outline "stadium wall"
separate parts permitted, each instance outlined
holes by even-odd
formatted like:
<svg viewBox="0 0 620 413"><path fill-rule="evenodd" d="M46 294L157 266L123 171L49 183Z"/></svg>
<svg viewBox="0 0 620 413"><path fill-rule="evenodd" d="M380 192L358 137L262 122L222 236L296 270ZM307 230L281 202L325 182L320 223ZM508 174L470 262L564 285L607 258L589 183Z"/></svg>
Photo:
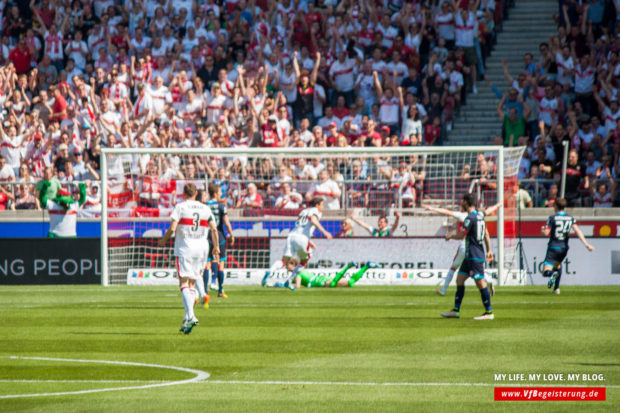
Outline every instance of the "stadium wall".
<svg viewBox="0 0 620 413"><path fill-rule="evenodd" d="M0 238L38 238L45 237L49 229L49 217L47 212L0 212ZM587 237L620 237L620 208L581 208L568 211L574 216ZM294 225L294 217L275 216L257 217L242 217L231 214L231 223L236 237L270 237L285 236ZM414 217L402 216L395 236L444 236L438 229L445 228L446 218L429 217ZM540 235L540 228L546 221L547 217L553 213L550 209L525 209L522 214L521 225L516 225L512 230L516 235L520 232L522 236L535 237ZM100 220L91 218L80 218L77 224L77 237L101 237ZM344 216L326 215L322 221L324 226L334 234L338 233ZM163 235L169 222L168 218L149 218L155 222L147 228ZM497 227L492 216L487 225L491 234L495 236ZM376 225L377 217L359 217L371 225ZM366 236L368 232L356 226L354 236ZM114 223L110 223L110 230L114 231ZM135 233L131 235L142 237L142 233ZM438 220L429 224L429 219ZM148 236L154 236L151 231Z"/></svg>

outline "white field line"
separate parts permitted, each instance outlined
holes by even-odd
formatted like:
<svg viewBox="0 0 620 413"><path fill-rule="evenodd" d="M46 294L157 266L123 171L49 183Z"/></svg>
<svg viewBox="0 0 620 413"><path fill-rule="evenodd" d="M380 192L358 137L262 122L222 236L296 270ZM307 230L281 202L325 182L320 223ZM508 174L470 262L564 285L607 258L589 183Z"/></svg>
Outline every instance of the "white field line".
<svg viewBox="0 0 620 413"><path fill-rule="evenodd" d="M284 381L266 380L262 381L246 380L214 380L205 379L192 381L193 383L208 384L237 384L260 385L305 385L328 386L351 386L374 387L465 387L469 386L476 387L517 387L526 386L549 387L595 387L620 388L620 385L605 385L602 383L533 383L504 383L500 382L494 383L436 382L345 382L323 381ZM0 383L90 383L92 384L103 383L174 383L170 381L158 380L33 380L11 379L3 379ZM31 396L33 395L23 395L23 397ZM118 390L128 389L124 387Z"/></svg>
<svg viewBox="0 0 620 413"><path fill-rule="evenodd" d="M346 386L388 387L395 387L399 386L406 387L424 387L428 386L443 387L457 387L461 386L465 387L469 386L480 387L513 387L526 386L549 387L595 387L620 388L620 385L605 385L599 382L591 383L573 383L569 384L565 383L504 383L500 382L496 383L472 383L456 382L452 383L448 382L335 382L327 381L323 382L313 381L275 381L269 380L263 381L241 380L205 380L200 383L215 384L242 384L265 385L305 385Z"/></svg>
<svg viewBox="0 0 620 413"><path fill-rule="evenodd" d="M61 358L35 357L10 356L10 359L51 361L59 361L69 363L92 363L112 365L133 366L175 370L184 372L194 374L194 377L188 379L147 384L125 387L115 387L99 389L94 389L64 392L57 392L26 394L0 395L0 399L35 397L42 397L85 394L114 391L129 390L145 389L186 384L205 380L211 375L207 372L181 367L153 364L133 362L102 360L69 359Z"/></svg>
<svg viewBox="0 0 620 413"><path fill-rule="evenodd" d="M172 380L94 380L96 379L90 380L87 379L83 380L75 379L77 380L69 380L35 379L0 379L0 383L96 383L161 383L168 383Z"/></svg>

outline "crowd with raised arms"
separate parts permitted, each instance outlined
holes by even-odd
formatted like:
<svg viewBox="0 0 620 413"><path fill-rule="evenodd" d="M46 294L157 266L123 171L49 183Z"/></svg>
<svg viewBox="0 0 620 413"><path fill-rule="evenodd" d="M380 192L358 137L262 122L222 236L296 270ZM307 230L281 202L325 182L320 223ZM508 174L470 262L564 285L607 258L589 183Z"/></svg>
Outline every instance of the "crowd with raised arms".
<svg viewBox="0 0 620 413"><path fill-rule="evenodd" d="M74 181L97 181L100 176L100 155L102 147L163 148L259 147L400 146L441 144L454 112L466 100L467 90L477 92L477 80L484 75L484 60L493 46L496 30L508 5L499 0L409 2L400 0L315 0L173 0L32 0L28 2L1 2L0 90L2 155L0 209L36 206L36 202L17 202L24 197L21 184L42 180L48 167L52 187L64 187ZM263 165L261 160L185 158L176 163L170 158L150 157L134 167L143 176L153 167L161 179L174 180L194 175L224 181L239 177L278 176L280 162ZM317 180L313 186L322 186L320 168L328 172L327 180L338 182L338 176L353 174L353 159L343 164L321 162L297 176L302 160L295 160L293 165L285 165L289 178ZM389 181L421 173L408 159L402 172L398 163L374 168L364 164L362 173L372 179L374 174ZM239 189L235 204L258 203L249 184ZM303 203L317 193L302 191L302 198L277 192L272 198L286 197L285 205ZM99 190L95 182L86 204L96 208ZM265 192L257 182L259 198Z"/></svg>
<svg viewBox="0 0 620 413"><path fill-rule="evenodd" d="M534 195L533 187L538 180L544 181L543 189L533 201L535 206L553 207L556 198L562 169L563 140L570 144L567 167L565 196L569 207L584 206L605 207L620 206L620 192L616 190L620 176L620 111L618 91L620 84L620 40L618 29L620 2L596 0L588 1L562 0L558 2L558 11L554 16L557 23L557 33L539 45L539 51L525 54L523 58L523 70L511 74L504 60L504 75L510 86L506 92L488 82L500 100L497 111L503 125L503 141L506 146L527 145L528 149L521 164L519 178L534 180L525 187Z"/></svg>

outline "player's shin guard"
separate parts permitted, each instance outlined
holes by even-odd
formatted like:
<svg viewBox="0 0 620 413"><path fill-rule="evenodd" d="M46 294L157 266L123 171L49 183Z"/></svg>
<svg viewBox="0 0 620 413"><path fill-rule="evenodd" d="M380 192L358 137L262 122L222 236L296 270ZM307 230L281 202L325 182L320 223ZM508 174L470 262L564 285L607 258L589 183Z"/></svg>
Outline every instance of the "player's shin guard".
<svg viewBox="0 0 620 413"><path fill-rule="evenodd" d="M344 268L337 272L335 277L330 284L330 287L336 287L341 278L343 277L350 268L354 266L354 264L352 263L347 263L347 264Z"/></svg>
<svg viewBox="0 0 620 413"><path fill-rule="evenodd" d="M348 282L349 286L353 287L357 281L361 278L368 269L369 267L365 264L364 264L361 269L352 275Z"/></svg>
<svg viewBox="0 0 620 413"><path fill-rule="evenodd" d="M490 293L487 287L480 289L480 291L482 302L484 307L487 312L492 312Z"/></svg>
<svg viewBox="0 0 620 413"><path fill-rule="evenodd" d="M463 299L465 292L465 286L458 286L457 284L457 290L455 296L455 298L454 311L459 312L460 310L461 303Z"/></svg>

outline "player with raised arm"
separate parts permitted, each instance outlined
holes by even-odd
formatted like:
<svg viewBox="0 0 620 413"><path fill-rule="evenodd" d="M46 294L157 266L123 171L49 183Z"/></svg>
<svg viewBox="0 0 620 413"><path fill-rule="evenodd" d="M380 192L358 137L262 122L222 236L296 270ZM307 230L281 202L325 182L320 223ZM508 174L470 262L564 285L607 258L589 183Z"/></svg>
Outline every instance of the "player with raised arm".
<svg viewBox="0 0 620 413"><path fill-rule="evenodd" d="M210 199L206 203L210 208L216 223L219 249L220 253L219 262L215 260L212 253L210 253L208 259L211 265L212 278L211 281L211 289L215 289L215 279L217 279L217 283L218 297L223 298L229 298L223 291L224 275L224 270L226 259L226 245L227 239L224 230L228 231L228 235L231 245L234 245L234 238L231 225L227 213L227 209L222 197L222 190L220 186L216 184L209 184L208 189ZM205 280L209 280L208 267L204 274ZM210 244L211 252L214 245Z"/></svg>
<svg viewBox="0 0 620 413"><path fill-rule="evenodd" d="M210 208L206 205L196 200L197 192L196 187L192 182L184 185L183 194L184 201L176 205L171 214L171 223L166 233L158 242L160 247L164 247L174 232L175 236L174 252L185 314L180 331L188 335L198 323L198 319L194 315L193 307L196 300L196 280L202 277L202 273L207 261L209 250L209 244L206 239L210 229L214 247L213 254L219 258L219 249L216 224Z"/></svg>
<svg viewBox="0 0 620 413"><path fill-rule="evenodd" d="M270 275L279 270L286 267L290 259L297 257L299 261L294 268L289 279L285 282L285 286L294 290L295 288L291 281L295 279L296 275L307 263L310 258L311 249L316 249L316 245L310 239L316 227L328 240L333 237L320 223L325 201L322 197L315 197L309 202L309 207L300 212L296 221L295 226L288 236L286 242L286 246L281 260L274 263L271 267L265 274L262 281L262 285L265 286Z"/></svg>
<svg viewBox="0 0 620 413"><path fill-rule="evenodd" d="M343 279L347 273L349 269L355 267L355 263L349 262L342 268L337 271L333 276L326 273L322 274L317 274L305 269L300 269L294 281L297 289L303 286L310 288L323 287L353 287L358 280L366 273L368 269L376 268L377 264L370 262L364 263L361 268L352 274L347 279ZM291 272L299 263L299 258L290 258L285 267ZM272 287L284 287L284 283L277 282L272 285L265 285Z"/></svg>
<svg viewBox="0 0 620 413"><path fill-rule="evenodd" d="M490 261L494 258L491 251L490 238L485 235L486 233L484 218L476 209L476 204L474 196L468 193L464 195L462 202L463 209L467 211L467 216L464 221L463 226L464 232L454 236L454 239L465 239L465 257L458 271L454 308L451 311L440 314L445 318L460 318L460 308L465 290L465 282L467 278L472 277L480 291L483 304L485 308L485 312L480 316L473 318L476 320L486 320L494 318L491 305L490 294L484 276L484 271L485 253L483 243L487 245L486 260Z"/></svg>
<svg viewBox="0 0 620 413"><path fill-rule="evenodd" d="M450 268L444 281L442 288L434 291L439 295L445 296L449 285L456 271L462 263L465 257L465 239L463 239L458 248ZM454 218L461 224L464 222L468 214L463 208L461 203L461 211L454 211L442 208L438 208L426 205L421 205L424 209ZM485 208L483 218L495 212L502 204L498 203L486 209ZM494 287L492 282L488 282L488 286L492 297L494 294ZM445 240L456 239L453 234L446 234ZM485 227L485 238L489 236L489 246L490 244L490 236Z"/></svg>
<svg viewBox="0 0 620 413"><path fill-rule="evenodd" d="M395 215L395 221L390 228L387 217L384 215L379 216L377 223L377 228L369 225L353 216L352 211L349 215L349 218L358 225L359 225L369 232L372 237L391 237L398 227L400 216L400 212L396 210Z"/></svg>
<svg viewBox="0 0 620 413"><path fill-rule="evenodd" d="M567 201L563 198L557 198L554 207L556 213L548 218L547 223L541 229L542 234L549 237L548 245L543 268L543 277L550 277L547 286L553 289L552 293L556 294L560 294L559 286L562 273L561 265L568 252L568 242L570 233L572 228L580 240L589 251L594 251L594 247L587 242L582 232L575 222L574 218L565 212Z"/></svg>

